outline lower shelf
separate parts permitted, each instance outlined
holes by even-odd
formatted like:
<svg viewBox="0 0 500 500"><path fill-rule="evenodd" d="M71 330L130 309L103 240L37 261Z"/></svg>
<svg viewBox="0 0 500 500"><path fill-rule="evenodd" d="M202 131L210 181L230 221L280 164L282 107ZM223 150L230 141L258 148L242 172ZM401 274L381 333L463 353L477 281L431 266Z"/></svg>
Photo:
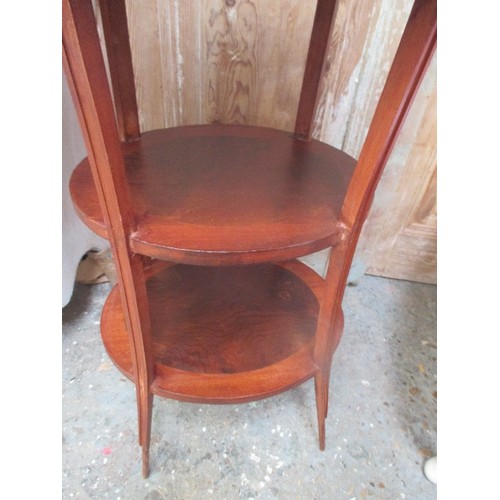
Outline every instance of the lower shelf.
<svg viewBox="0 0 500 500"><path fill-rule="evenodd" d="M266 264L251 266L223 267L207 267L183 265L168 265L147 280L155 365L155 379L151 390L156 394L180 400L210 403L228 403L250 401L282 392L312 377L319 370L313 359L314 340L323 280L312 270L297 260L283 264ZM118 290L115 286L106 302L101 319L101 330L104 344L111 359L128 378L134 380L129 340Z"/></svg>

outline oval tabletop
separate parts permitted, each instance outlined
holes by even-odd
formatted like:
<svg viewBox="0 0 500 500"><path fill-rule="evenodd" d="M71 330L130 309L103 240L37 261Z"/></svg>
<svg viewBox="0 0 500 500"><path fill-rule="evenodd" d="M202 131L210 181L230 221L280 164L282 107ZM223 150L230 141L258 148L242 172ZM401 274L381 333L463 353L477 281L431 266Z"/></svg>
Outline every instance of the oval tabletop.
<svg viewBox="0 0 500 500"><path fill-rule="evenodd" d="M138 253L177 262L201 264L228 264L259 262L292 258L319 250L333 244L339 232L339 214L356 161L343 152L318 141L297 140L288 132L260 127L237 125L198 125L145 132L138 141L122 145L137 229L131 236L131 248ZM106 238L106 228L93 182L89 163L86 159L76 167L70 182L70 190L77 211L90 228Z"/></svg>

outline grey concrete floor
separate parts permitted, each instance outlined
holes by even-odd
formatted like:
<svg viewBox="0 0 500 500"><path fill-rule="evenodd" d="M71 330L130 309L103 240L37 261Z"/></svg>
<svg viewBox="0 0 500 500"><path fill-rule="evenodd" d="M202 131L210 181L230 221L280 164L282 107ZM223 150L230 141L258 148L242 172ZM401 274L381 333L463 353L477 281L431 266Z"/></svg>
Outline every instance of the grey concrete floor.
<svg viewBox="0 0 500 500"><path fill-rule="evenodd" d="M101 342L99 330L100 312L111 285L76 285L72 300L63 310L63 446L62 497L102 499L291 499L436 499L436 487L422 475L425 459L436 453L436 286L364 276L357 285L347 288L344 301L345 323L344 336L335 355L332 368L326 450L322 453L318 448L313 382L309 381L294 389L266 400L238 405L201 405L156 398L154 405L151 454L151 476L146 480L141 477L140 450L137 444L136 411L134 388L111 363Z"/></svg>

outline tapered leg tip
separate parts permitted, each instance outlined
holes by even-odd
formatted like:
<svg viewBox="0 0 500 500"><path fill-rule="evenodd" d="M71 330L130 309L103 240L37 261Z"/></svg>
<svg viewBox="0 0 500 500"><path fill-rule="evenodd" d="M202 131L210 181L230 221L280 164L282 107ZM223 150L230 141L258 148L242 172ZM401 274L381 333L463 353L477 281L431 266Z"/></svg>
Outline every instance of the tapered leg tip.
<svg viewBox="0 0 500 500"><path fill-rule="evenodd" d="M324 451L326 446L325 445L326 441L324 432L321 432L322 430L321 428L320 432L319 437L319 447L320 451Z"/></svg>
<svg viewBox="0 0 500 500"><path fill-rule="evenodd" d="M149 454L148 452L143 450L142 455L142 474L144 479L148 478L150 473L149 460Z"/></svg>

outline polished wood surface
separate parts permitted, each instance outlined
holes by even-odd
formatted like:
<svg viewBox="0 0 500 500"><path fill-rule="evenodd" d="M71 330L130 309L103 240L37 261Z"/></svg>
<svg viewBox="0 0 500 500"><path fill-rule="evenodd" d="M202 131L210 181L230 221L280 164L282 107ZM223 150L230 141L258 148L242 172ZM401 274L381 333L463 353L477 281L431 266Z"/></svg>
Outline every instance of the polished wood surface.
<svg viewBox="0 0 500 500"><path fill-rule="evenodd" d="M167 264L148 279L147 285L152 321L152 332L155 367L154 392L187 401L226 402L248 401L281 392L313 376L318 368L313 358L314 339L323 281L314 271L296 260L280 265L267 264L226 268ZM112 360L127 377L134 379L131 353L118 289L114 289L106 302L101 323L103 342Z"/></svg>
<svg viewBox="0 0 500 500"><path fill-rule="evenodd" d="M295 137L310 140L314 118L315 120L317 102L319 97L320 84L326 59L326 53L335 18L335 11L337 7L337 0L318 0L312 30L308 54L305 67L303 81L296 119L295 130Z"/></svg>
<svg viewBox="0 0 500 500"><path fill-rule="evenodd" d="M220 0L195 1L171 0L126 1L142 131L194 124L224 123L265 126L293 132L316 3L293 0L237 0L231 3ZM358 158L414 0L338 0L331 33L311 133L313 137ZM394 218L400 219L411 208L404 208L408 198L420 194L421 182L403 172L410 161L419 168L419 173L427 179L426 161L420 158L432 154L436 141L417 142L416 136L420 127L426 127L416 112L409 115L385 169L387 180L400 175L406 190L396 189L382 178L370 212L373 231L362 233L356 256L366 264L368 274L378 274L386 269L391 277L427 281L436 256L431 254L436 243L430 232L414 231L399 238ZM389 238L403 241L392 251ZM425 100L412 103L412 108L421 107ZM408 245L408 236L414 240L414 245ZM431 66L426 73L436 72ZM427 97L432 100L430 88ZM430 114L427 121L435 120Z"/></svg>
<svg viewBox="0 0 500 500"><path fill-rule="evenodd" d="M87 0L63 0L63 32L64 60L89 155L77 168L71 182L72 197L81 216L89 226L109 239L117 266L118 284L106 303L102 321L102 338L113 361L135 383L138 403L139 443L142 448L144 477L148 475L153 394L184 400L212 403L241 402L273 395L314 377L320 450L325 448L329 385L332 359L343 332L342 300L355 248L382 171L436 45L436 0L416 0L357 165L347 154L306 137L307 117L317 101L317 77L325 66L311 49L305 67L313 69L303 87L308 104L298 114L299 134L252 126L203 125L154 131L120 141L127 127L116 120L91 2ZM272 264L328 247L332 247L325 280L300 263ZM329 20L316 16L317 38L312 37L311 47L327 47L335 0L319 0L318 12L328 12ZM116 33L121 42L111 47L115 61L131 59L122 28L115 27L106 13L109 33ZM116 0L118 19L125 20L124 0ZM125 88L132 88L132 74L125 70ZM130 99L119 99L118 108L129 107Z"/></svg>
<svg viewBox="0 0 500 500"><path fill-rule="evenodd" d="M139 253L173 261L203 264L233 264L292 258L330 246L340 238L339 214L355 163L348 155L318 141L301 141L284 132L259 127L218 125L183 127L145 133L140 140L124 146L126 170L131 192L136 228L131 237L131 247ZM75 171L71 180L70 190L77 209L90 228L105 236L106 230L88 162L84 161Z"/></svg>
<svg viewBox="0 0 500 500"><path fill-rule="evenodd" d="M102 55L92 3L75 0L64 0L62 5L63 23L63 63L83 134L97 194L104 218L115 264L130 344L133 352L133 367L137 382L135 386L138 404L139 442L142 447L144 476L149 474L149 450L153 399L150 389L153 377L152 351L150 333L150 316L145 284L143 260L140 255L132 253L129 243L129 235L133 231L135 222L131 207L130 193L125 172L125 167L120 145L118 128L115 119L113 102L108 84L104 60Z"/></svg>
<svg viewBox="0 0 500 500"><path fill-rule="evenodd" d="M127 22L126 6L124 0L100 0L99 5L106 45L107 58L113 94L118 128L120 135L120 139L128 141L137 139L140 134L139 120L131 52Z"/></svg>

